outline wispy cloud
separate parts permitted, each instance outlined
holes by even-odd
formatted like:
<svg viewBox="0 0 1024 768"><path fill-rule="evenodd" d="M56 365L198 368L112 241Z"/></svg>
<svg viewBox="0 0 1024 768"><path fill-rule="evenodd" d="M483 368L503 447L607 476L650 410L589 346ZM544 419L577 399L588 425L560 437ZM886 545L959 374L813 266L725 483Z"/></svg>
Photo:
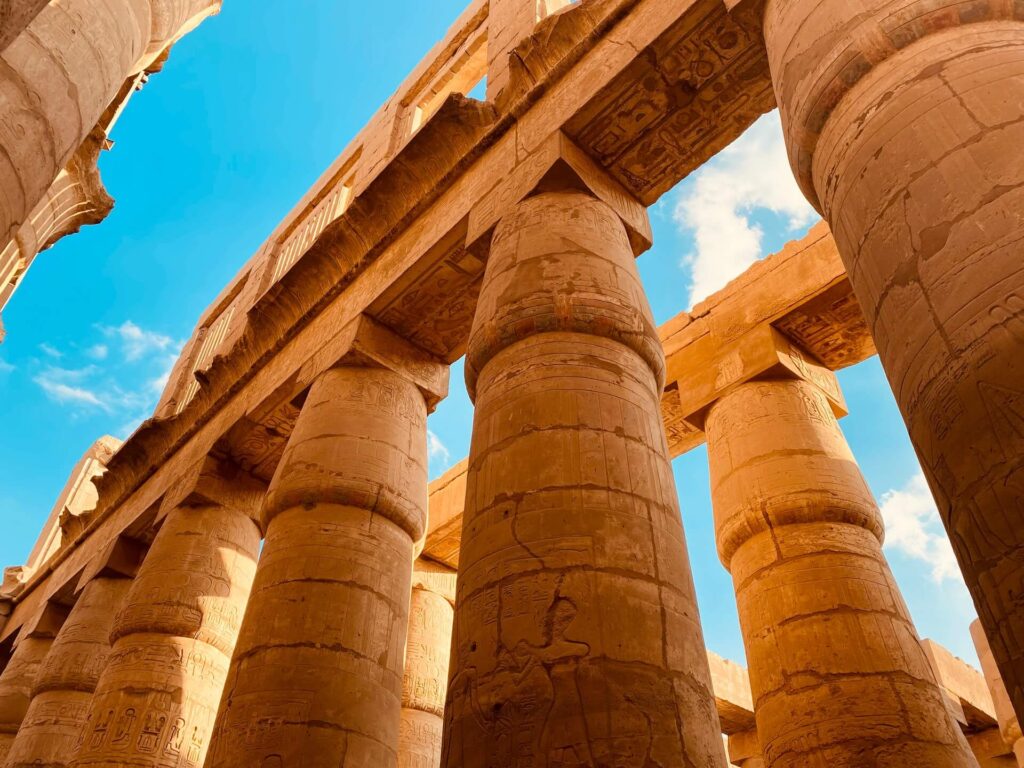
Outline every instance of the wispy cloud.
<svg viewBox="0 0 1024 768"><path fill-rule="evenodd" d="M691 268L690 306L696 304L740 274L762 256L763 230L751 217L759 210L782 217L788 234L797 234L817 220L817 214L805 200L794 179L787 160L778 113L774 112L759 119L743 136L708 163L687 183L674 208L673 217L678 226L695 240L695 250L684 257L683 263Z"/></svg>
<svg viewBox="0 0 1024 768"><path fill-rule="evenodd" d="M886 527L885 547L926 564L930 567L933 581L940 584L946 581L962 582L962 576L951 545L943 526L923 473L918 472L906 482L902 488L887 491L881 498L881 510Z"/></svg>
<svg viewBox="0 0 1024 768"><path fill-rule="evenodd" d="M105 335L120 340L124 358L128 361L137 361L151 354L165 352L173 349L177 345L171 337L157 332L146 330L129 320L116 327L106 326L102 328Z"/></svg>
<svg viewBox="0 0 1024 768"><path fill-rule="evenodd" d="M90 340L71 345L80 360L89 363L77 368L71 366L61 367L54 363L47 364L33 379L49 399L71 410L73 416L86 416L98 411L119 421L105 428L124 438L152 413L182 346L182 342L173 340L170 336L143 328L130 320L118 326L99 326L98 330L104 337L115 342L121 354L118 359L111 359L111 345Z"/></svg>
<svg viewBox="0 0 1024 768"><path fill-rule="evenodd" d="M105 344L96 344L89 347L86 351L86 355L92 359L97 360L105 360L109 354L109 347Z"/></svg>
<svg viewBox="0 0 1024 768"><path fill-rule="evenodd" d="M428 446L428 458L432 461L440 461L445 469L450 465L450 451L440 438L432 431L428 430L427 434Z"/></svg>
<svg viewBox="0 0 1024 768"><path fill-rule="evenodd" d="M16 370L16 366L0 358L0 375L8 374Z"/></svg>
<svg viewBox="0 0 1024 768"><path fill-rule="evenodd" d="M59 359L63 357L63 353L51 345L45 342L38 344L40 350L46 355L54 359Z"/></svg>
<svg viewBox="0 0 1024 768"><path fill-rule="evenodd" d="M83 383L92 373L92 368L80 369L67 369L50 366L33 378L51 400L63 405L83 406L87 408L97 408L109 412L111 408L110 404L93 389L87 387Z"/></svg>

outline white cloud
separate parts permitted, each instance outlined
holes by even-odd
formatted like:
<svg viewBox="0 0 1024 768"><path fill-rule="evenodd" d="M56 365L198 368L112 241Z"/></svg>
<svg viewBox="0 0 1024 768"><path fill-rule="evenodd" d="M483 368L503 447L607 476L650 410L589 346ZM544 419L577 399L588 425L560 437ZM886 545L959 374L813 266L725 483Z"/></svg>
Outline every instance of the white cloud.
<svg viewBox="0 0 1024 768"><path fill-rule="evenodd" d="M54 347L44 341L38 345L40 350L49 357L56 359L63 357L63 353Z"/></svg>
<svg viewBox="0 0 1024 768"><path fill-rule="evenodd" d="M440 460L446 468L450 463L450 452L446 445L441 440L433 431L428 430L427 434L428 444L428 457L432 460Z"/></svg>
<svg viewBox="0 0 1024 768"><path fill-rule="evenodd" d="M932 496L923 474L918 471L902 488L890 490L881 496L881 510L886 527L885 549L896 551L910 558L924 562L930 567L932 580L940 584L946 581L962 582L962 576L951 545L941 521Z"/></svg>
<svg viewBox="0 0 1024 768"><path fill-rule="evenodd" d="M96 344L86 349L86 355L91 358L97 360L104 360L108 357L109 349L107 345L103 344Z"/></svg>
<svg viewBox="0 0 1024 768"><path fill-rule="evenodd" d="M2 359L0 359L0 374L7 374L13 372L16 368L14 365L9 363Z"/></svg>
<svg viewBox="0 0 1024 768"><path fill-rule="evenodd" d="M691 307L728 283L762 256L763 231L750 217L757 210L767 211L786 219L787 235L798 236L819 217L800 192L788 163L778 113L774 112L762 117L735 142L694 174L675 206L673 217L677 224L695 239L695 252L684 257L684 263L691 267L690 303Z"/></svg>
<svg viewBox="0 0 1024 768"><path fill-rule="evenodd" d="M66 369L55 367L49 367L33 379L43 390L49 398L62 405L71 405L89 408L99 408L105 411L110 411L110 405L95 390L85 387L82 382L93 373L93 368L79 369Z"/></svg>
<svg viewBox="0 0 1024 768"><path fill-rule="evenodd" d="M124 356L127 361L136 361L151 354L171 350L176 346L174 341L171 337L152 331L145 330L129 320L116 327L104 327L103 331L107 336L120 339Z"/></svg>

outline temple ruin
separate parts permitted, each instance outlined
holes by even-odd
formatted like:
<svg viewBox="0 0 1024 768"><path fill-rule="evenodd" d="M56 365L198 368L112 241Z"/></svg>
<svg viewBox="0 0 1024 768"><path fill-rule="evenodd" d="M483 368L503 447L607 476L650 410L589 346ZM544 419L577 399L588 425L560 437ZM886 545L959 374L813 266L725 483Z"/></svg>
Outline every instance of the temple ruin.
<svg viewBox="0 0 1024 768"><path fill-rule="evenodd" d="M475 0L200 318L152 418L123 443L103 437L75 468L27 564L7 570L0 596L0 766L98 768L816 768L1024 766L1024 524L1024 4L1018 0ZM23 263L66 226L46 200L67 175L120 93L220 4L211 0L14 0L1 18L5 93L38 93L2 123L4 227ZM825 222L658 329L634 260L653 244L647 208L776 106L798 183ZM883 520L840 426L848 408L834 372L879 355L981 618L972 629L982 672L918 635L882 550ZM707 444L718 556L733 578L748 667L725 661L705 649L670 460ZM449 365L462 358L475 411L470 456L428 484L426 416L447 396ZM62 69L46 68L34 46L59 53ZM86 46L107 56L100 68L85 61ZM486 78L486 101L465 96ZM54 151L29 151L45 133Z"/></svg>

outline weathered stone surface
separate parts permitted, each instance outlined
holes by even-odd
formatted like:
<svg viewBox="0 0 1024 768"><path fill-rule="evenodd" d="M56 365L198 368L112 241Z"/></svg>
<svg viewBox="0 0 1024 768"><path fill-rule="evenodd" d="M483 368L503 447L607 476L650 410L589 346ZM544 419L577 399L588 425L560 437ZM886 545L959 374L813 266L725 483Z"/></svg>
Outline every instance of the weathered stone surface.
<svg viewBox="0 0 1024 768"><path fill-rule="evenodd" d="M0 678L0 760L6 761L12 745L28 709L31 699L31 693L40 668L53 643L53 637L30 637L23 638L17 645Z"/></svg>
<svg viewBox="0 0 1024 768"><path fill-rule="evenodd" d="M255 511L205 502L197 506L181 505L168 512L116 619L111 633L112 649L90 705L81 745L72 764L75 768L129 765L139 768L203 765L230 659L254 575L260 535L252 516ZM211 497L224 488L210 490Z"/></svg>
<svg viewBox="0 0 1024 768"><path fill-rule="evenodd" d="M93 580L86 585L53 643L36 677L31 701L21 728L11 748L5 768L25 768L42 765L52 768L62 768L69 764L78 747L88 718L90 702L110 653L110 636L117 613L131 585L129 579L102 577Z"/></svg>
<svg viewBox="0 0 1024 768"><path fill-rule="evenodd" d="M719 557L733 576L755 703L757 727L767 767L800 768L815 760L833 766L974 766L974 761L960 730L950 716L881 549L882 525L881 515L844 438L826 396L812 384L797 380L764 380L739 386L712 406L706 425Z"/></svg>
<svg viewBox="0 0 1024 768"><path fill-rule="evenodd" d="M454 609L456 572L450 568L421 558L414 565L402 694L402 708L398 750L398 768L436 768L440 765L445 701L447 689Z"/></svg>
<svg viewBox="0 0 1024 768"><path fill-rule="evenodd" d="M425 532L427 495L426 402L414 384L385 369L340 367L325 373L313 384L300 413L262 512L266 538L219 717L210 768L245 768L266 765L336 768L340 765L397 766L412 563Z"/></svg>
<svg viewBox="0 0 1024 768"><path fill-rule="evenodd" d="M980 621L977 620L971 624L971 635L981 663L985 681L992 699L999 730L1003 743L1013 751L1018 765L1024 766L1024 737L1018 720L990 646L986 633Z"/></svg>
<svg viewBox="0 0 1024 768"><path fill-rule="evenodd" d="M1021 233L1024 219L1024 25L1024 9L1019 2L931 0L836 2L767 0L764 31L792 163L804 191L829 222L980 615L1019 718L1024 715L1024 617L1016 598L1024 589L1024 428L1024 270L1021 265Z"/></svg>
<svg viewBox="0 0 1024 768"><path fill-rule="evenodd" d="M502 220L496 231L467 356L467 383L476 405L469 469L442 765L448 768L482 768L489 765L696 765L723 764L724 756L659 408L663 359L624 228L608 206L582 193L548 193L527 199Z"/></svg>

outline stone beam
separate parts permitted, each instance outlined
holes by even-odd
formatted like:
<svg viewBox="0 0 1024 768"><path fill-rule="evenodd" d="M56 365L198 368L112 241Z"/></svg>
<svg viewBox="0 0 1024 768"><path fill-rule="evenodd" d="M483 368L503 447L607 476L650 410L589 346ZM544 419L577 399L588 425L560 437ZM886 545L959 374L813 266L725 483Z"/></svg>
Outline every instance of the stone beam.
<svg viewBox="0 0 1024 768"><path fill-rule="evenodd" d="M384 120L345 152L238 278L216 317L207 317L189 348L203 347L204 368L181 368L173 386L196 387L190 402L175 392L173 412L143 425L114 458L101 488L101 502L85 536L96 536L99 547L139 521L159 500L182 467L192 466L223 444L224 436L245 440L237 425L258 422L286 408L329 360L345 327L365 313L438 360L450 361L461 355L475 307L488 227L482 206L497 193L496 218L518 202L518 189L528 195L530 185L508 186L509 179L528 179L553 146L575 146L582 154L558 158L561 173L568 165L593 194L611 205L610 190L620 200L647 205L731 141L774 104L757 11L729 10L718 0L591 0L548 17L516 49L517 66L497 105L476 102L452 93L424 123L403 136L393 120ZM57 554L45 573L34 576L20 600L36 603L71 579L79 557L71 545ZM477 7L440 53L458 60L484 22ZM643 91L646 106L623 101L632 84ZM431 82L432 59L410 84ZM470 242L470 222L482 222L479 241ZM601 175L587 180L583 154ZM716 52L712 61L702 54L711 46ZM403 93L398 103L416 104ZM628 227L628 211L617 211ZM18 624L19 604L9 628Z"/></svg>
<svg viewBox="0 0 1024 768"><path fill-rule="evenodd" d="M947 703L961 727L967 733L975 733L998 727L994 703L983 676L980 672L930 639L923 639L922 644L926 657L947 699Z"/></svg>
<svg viewBox="0 0 1024 768"><path fill-rule="evenodd" d="M787 244L782 251L757 263L723 289L660 328L667 359L667 381L663 409L672 455L678 455L703 443L703 418L708 406L737 385L773 373L805 379L824 392L838 415L846 413L844 403L832 373L875 355L873 343L829 230L823 223L816 225L804 239Z"/></svg>

